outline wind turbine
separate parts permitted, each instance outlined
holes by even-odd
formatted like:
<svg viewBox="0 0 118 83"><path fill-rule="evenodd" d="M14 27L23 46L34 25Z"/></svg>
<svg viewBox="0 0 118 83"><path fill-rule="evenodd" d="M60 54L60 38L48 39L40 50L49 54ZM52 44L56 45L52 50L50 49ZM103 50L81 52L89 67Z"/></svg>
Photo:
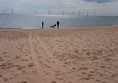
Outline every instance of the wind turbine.
<svg viewBox="0 0 118 83"><path fill-rule="evenodd" d="M81 15L81 11L79 11L79 17Z"/></svg>
<svg viewBox="0 0 118 83"><path fill-rule="evenodd" d="M11 14L14 14L14 11L15 10L11 9Z"/></svg>
<svg viewBox="0 0 118 83"><path fill-rule="evenodd" d="M37 15L38 14L36 9L35 11L35 15Z"/></svg>
<svg viewBox="0 0 118 83"><path fill-rule="evenodd" d="M89 16L89 12L87 12L87 16Z"/></svg>
<svg viewBox="0 0 118 83"><path fill-rule="evenodd" d="M51 10L48 10L48 15L51 15Z"/></svg>
<svg viewBox="0 0 118 83"><path fill-rule="evenodd" d="M72 14L73 14L74 17L75 13L74 10Z"/></svg>
<svg viewBox="0 0 118 83"><path fill-rule="evenodd" d="M94 16L96 16L96 12L94 12Z"/></svg>
<svg viewBox="0 0 118 83"><path fill-rule="evenodd" d="M62 11L62 15L64 15L64 11Z"/></svg>

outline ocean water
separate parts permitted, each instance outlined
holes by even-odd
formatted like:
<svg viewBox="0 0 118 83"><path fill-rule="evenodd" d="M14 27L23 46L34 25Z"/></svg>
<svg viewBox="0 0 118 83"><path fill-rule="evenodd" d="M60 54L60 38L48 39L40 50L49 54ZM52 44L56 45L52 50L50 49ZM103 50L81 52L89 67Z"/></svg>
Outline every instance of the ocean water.
<svg viewBox="0 0 118 83"><path fill-rule="evenodd" d="M57 20L60 21L60 27L73 27L88 26L105 26L114 25L118 25L118 17L116 16L74 16L58 15L52 15L48 16L44 15L34 16L36 15L29 15L13 14L14 15L10 14L0 14L0 28L28 28L26 29L31 28L41 28L41 22L44 21L44 26L45 28L49 28L51 25L55 24Z"/></svg>

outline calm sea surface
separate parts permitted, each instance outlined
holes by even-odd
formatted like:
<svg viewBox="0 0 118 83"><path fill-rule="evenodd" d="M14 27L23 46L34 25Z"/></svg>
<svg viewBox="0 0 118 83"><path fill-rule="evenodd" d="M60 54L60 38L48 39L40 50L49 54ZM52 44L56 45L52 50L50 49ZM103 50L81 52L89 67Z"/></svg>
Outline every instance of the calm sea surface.
<svg viewBox="0 0 118 83"><path fill-rule="evenodd" d="M72 27L87 26L99 26L118 25L118 17L116 16L70 16L62 15L64 16L59 15L61 16L54 15L46 16L47 15L43 16L38 16L28 15L12 14L14 15L8 14L0 14L0 28L37 28L41 27L41 22L44 21L45 25L43 25L47 28L56 23L57 20L60 21L60 26L63 27Z"/></svg>

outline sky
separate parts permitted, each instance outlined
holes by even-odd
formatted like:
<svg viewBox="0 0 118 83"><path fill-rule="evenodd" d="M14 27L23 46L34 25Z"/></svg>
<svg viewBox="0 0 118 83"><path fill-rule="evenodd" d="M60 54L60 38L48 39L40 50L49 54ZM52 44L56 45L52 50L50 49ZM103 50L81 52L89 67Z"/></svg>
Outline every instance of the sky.
<svg viewBox="0 0 118 83"><path fill-rule="evenodd" d="M96 15L113 16L118 16L118 0L0 0L0 12L1 14L4 10L4 12L9 13L11 12L11 9L14 9L14 13L21 14L35 14L37 9L37 13L40 14L47 14L48 11L51 11L51 14L62 14L63 10L65 14L70 14L70 15L74 13L76 16L80 10L81 11L81 15L86 15L88 11L89 16L90 15L93 15L95 11Z"/></svg>

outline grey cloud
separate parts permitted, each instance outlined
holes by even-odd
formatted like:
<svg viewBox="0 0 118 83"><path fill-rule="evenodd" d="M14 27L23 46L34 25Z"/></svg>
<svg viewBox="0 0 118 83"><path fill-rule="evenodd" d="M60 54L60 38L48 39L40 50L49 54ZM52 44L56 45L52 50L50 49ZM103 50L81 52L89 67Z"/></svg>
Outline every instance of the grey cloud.
<svg viewBox="0 0 118 83"><path fill-rule="evenodd" d="M84 0L86 2L106 3L106 2L110 2L111 0ZM113 0L112 0L113 1Z"/></svg>

